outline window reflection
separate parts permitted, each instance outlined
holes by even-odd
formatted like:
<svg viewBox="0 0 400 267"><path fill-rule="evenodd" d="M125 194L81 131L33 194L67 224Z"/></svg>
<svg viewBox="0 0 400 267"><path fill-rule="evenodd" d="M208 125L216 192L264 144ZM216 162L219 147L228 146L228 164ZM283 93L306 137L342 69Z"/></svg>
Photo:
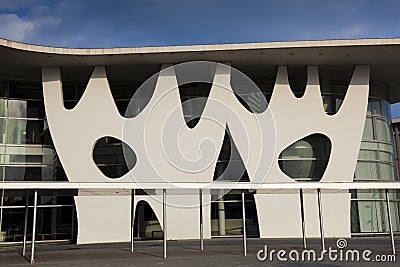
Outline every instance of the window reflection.
<svg viewBox="0 0 400 267"><path fill-rule="evenodd" d="M5 169L5 181L66 181L67 179L64 171L61 166L45 166L47 167L39 166L31 166L27 167L23 166L6 166Z"/></svg>
<svg viewBox="0 0 400 267"><path fill-rule="evenodd" d="M6 117L7 101L6 99L0 99L0 117Z"/></svg>
<svg viewBox="0 0 400 267"><path fill-rule="evenodd" d="M9 100L8 103L9 117L22 118L43 118L44 116L44 107L43 102L39 101L14 100Z"/></svg>
<svg viewBox="0 0 400 267"><path fill-rule="evenodd" d="M42 120L30 120L12 119L8 119L7 132L7 142L10 144L42 144L43 129L44 123Z"/></svg>
<svg viewBox="0 0 400 267"><path fill-rule="evenodd" d="M287 175L292 178L298 180L306 180L319 181L322 177L325 171L329 159L331 148L331 143L328 137L321 134L312 134L294 143L282 151L279 157L279 161L278 161L280 169Z"/></svg>
<svg viewBox="0 0 400 267"><path fill-rule="evenodd" d="M7 120L3 118L0 118L0 143L5 143L6 141L6 122Z"/></svg>

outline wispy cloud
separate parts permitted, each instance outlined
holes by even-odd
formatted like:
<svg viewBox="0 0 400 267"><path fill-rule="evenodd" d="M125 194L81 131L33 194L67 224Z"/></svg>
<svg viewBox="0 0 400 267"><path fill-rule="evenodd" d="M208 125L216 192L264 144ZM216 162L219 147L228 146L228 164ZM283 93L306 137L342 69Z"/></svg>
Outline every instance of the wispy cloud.
<svg viewBox="0 0 400 267"><path fill-rule="evenodd" d="M28 33L34 29L34 23L31 22L23 19L18 16L19 15L13 14L0 14L0 36L7 39L18 41L23 41L25 37Z"/></svg>
<svg viewBox="0 0 400 267"><path fill-rule="evenodd" d="M167 1L147 0L121 0L116 4L110 4L110 0L60 0L56 1L46 0L0 0L0 13L3 18L0 24L0 37L31 43L56 46L83 47L137 46L150 45L176 45L183 44L249 42L299 40L382 37L400 37L400 2L396 0L382 0L378 2L371 0L337 0L333 1L315 0L297 0L263 1L249 0L245 1L211 0L194 1L172 0Z"/></svg>

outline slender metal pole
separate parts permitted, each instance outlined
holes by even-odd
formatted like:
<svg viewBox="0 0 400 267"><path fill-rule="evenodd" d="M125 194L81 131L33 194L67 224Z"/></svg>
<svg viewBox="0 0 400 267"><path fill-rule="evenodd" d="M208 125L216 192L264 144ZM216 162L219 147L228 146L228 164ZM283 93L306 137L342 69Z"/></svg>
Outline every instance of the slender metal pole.
<svg viewBox="0 0 400 267"><path fill-rule="evenodd" d="M24 223L24 231L23 244L23 248L22 255L25 256L26 254L26 246L27 232L28 214L28 206L29 196L29 192L27 189L26 196L25 212Z"/></svg>
<svg viewBox="0 0 400 267"><path fill-rule="evenodd" d="M300 200L301 214L302 228L303 244L303 248L306 249L307 247L306 238L305 227L305 223L304 206L303 191L304 190L300 189Z"/></svg>
<svg viewBox="0 0 400 267"><path fill-rule="evenodd" d="M34 264L35 262L34 256L35 250L35 242L36 226L37 208L37 190L35 190L34 193L34 203L33 216L32 233L32 245L31 250L32 248L31 255L31 264Z"/></svg>
<svg viewBox="0 0 400 267"><path fill-rule="evenodd" d="M386 197L387 210L388 214L388 219L390 234L392 248L392 252L394 256L396 254L395 250L395 246L393 230L392 226L391 215L390 202L389 198L389 194L388 189L385 189Z"/></svg>
<svg viewBox="0 0 400 267"><path fill-rule="evenodd" d="M132 189L131 194L131 251L133 254L134 250L134 230L135 212L135 189Z"/></svg>
<svg viewBox="0 0 400 267"><path fill-rule="evenodd" d="M242 209L243 227L243 250L244 256L247 256L247 242L246 221L245 204L245 195L243 190L241 194L242 200Z"/></svg>
<svg viewBox="0 0 400 267"><path fill-rule="evenodd" d="M200 248L202 252L204 249L204 234L203 217L203 196L202 189L199 189L199 197L200 219Z"/></svg>
<svg viewBox="0 0 400 267"><path fill-rule="evenodd" d="M323 221L322 204L321 194L321 190L319 189L317 189L318 202L319 218L320 229L321 241L322 251L325 251L325 243L324 236Z"/></svg>
<svg viewBox="0 0 400 267"><path fill-rule="evenodd" d="M163 189L163 214L162 212L163 218L163 231L164 229L163 238L163 257L166 258L167 258L167 228L166 204L166 189Z"/></svg>

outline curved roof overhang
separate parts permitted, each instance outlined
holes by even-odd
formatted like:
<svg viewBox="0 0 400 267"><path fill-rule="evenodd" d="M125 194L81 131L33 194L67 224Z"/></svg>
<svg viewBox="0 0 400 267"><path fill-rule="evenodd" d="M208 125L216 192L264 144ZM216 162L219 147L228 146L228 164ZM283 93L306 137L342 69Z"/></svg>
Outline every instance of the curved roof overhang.
<svg viewBox="0 0 400 267"><path fill-rule="evenodd" d="M53 66L62 67L92 67L96 65L104 65L108 67L141 66L134 71L143 72L144 76L153 74L155 68L145 66L158 66L163 63L177 63L196 60L203 60L223 62L231 62L233 66L245 71L249 69L257 69L261 70L280 65L296 66L313 65L336 67L351 66L359 64L366 64L371 66L371 79L386 83L390 89L388 96L391 103L400 102L400 38L392 38L388 39L368 39L274 42L225 44L172 46L120 48L62 48L27 44L0 39L0 77L40 79L40 68Z"/></svg>

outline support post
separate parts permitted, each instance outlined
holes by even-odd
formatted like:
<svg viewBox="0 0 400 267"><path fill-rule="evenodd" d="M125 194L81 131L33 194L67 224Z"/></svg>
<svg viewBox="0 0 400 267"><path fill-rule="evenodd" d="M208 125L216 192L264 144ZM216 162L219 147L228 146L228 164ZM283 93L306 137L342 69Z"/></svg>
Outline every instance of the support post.
<svg viewBox="0 0 400 267"><path fill-rule="evenodd" d="M24 231L23 244L23 248L22 255L25 256L26 254L26 246L27 232L28 214L28 206L29 196L29 192L27 189L26 196L25 212L24 219Z"/></svg>
<svg viewBox="0 0 400 267"><path fill-rule="evenodd" d="M242 201L242 210L243 228L243 250L244 256L247 256L247 241L246 224L246 220L245 203L245 196L244 191L243 189L241 193Z"/></svg>
<svg viewBox="0 0 400 267"><path fill-rule="evenodd" d="M319 218L320 229L321 241L322 251L325 251L325 242L324 237L323 220L322 203L321 194L321 190L319 189L317 189L318 202Z"/></svg>
<svg viewBox="0 0 400 267"><path fill-rule="evenodd" d="M221 196L218 200L218 234L221 236L225 236L226 234L226 229L225 210L224 196L223 198L224 192L225 191L221 190L219 191L218 192L219 196Z"/></svg>
<svg viewBox="0 0 400 267"><path fill-rule="evenodd" d="M304 190L300 189L300 200L301 214L302 228L303 244L303 248L306 249L307 247L306 239L306 235L305 231L306 231L305 227L305 223L304 206L303 191Z"/></svg>
<svg viewBox="0 0 400 267"><path fill-rule="evenodd" d="M166 204L166 189L163 189L163 210L162 214L163 220L163 232L164 230L163 237L163 258L167 258L167 228Z"/></svg>
<svg viewBox="0 0 400 267"><path fill-rule="evenodd" d="M199 197L200 221L200 247L201 251L204 251L204 233L203 216L203 194L202 189L199 189Z"/></svg>
<svg viewBox="0 0 400 267"><path fill-rule="evenodd" d="M32 233L32 243L31 250L32 248L31 255L31 264L34 264L35 262L34 256L35 250L35 244L36 226L37 208L37 190L35 190L34 193L34 199L33 216Z"/></svg>
<svg viewBox="0 0 400 267"><path fill-rule="evenodd" d="M131 192L131 238L131 251L133 254L134 250L134 230L135 212L135 189L132 189Z"/></svg>
<svg viewBox="0 0 400 267"><path fill-rule="evenodd" d="M390 234L392 250L392 254L395 255L395 246L393 230L392 226L391 213L390 205L389 194L388 189L385 189L386 198L387 210L388 215L388 219Z"/></svg>
<svg viewBox="0 0 400 267"><path fill-rule="evenodd" d="M74 231L75 225L75 206L72 206L71 213L72 211L71 218L72 218L71 223L71 240L74 240L74 235L75 235Z"/></svg>

